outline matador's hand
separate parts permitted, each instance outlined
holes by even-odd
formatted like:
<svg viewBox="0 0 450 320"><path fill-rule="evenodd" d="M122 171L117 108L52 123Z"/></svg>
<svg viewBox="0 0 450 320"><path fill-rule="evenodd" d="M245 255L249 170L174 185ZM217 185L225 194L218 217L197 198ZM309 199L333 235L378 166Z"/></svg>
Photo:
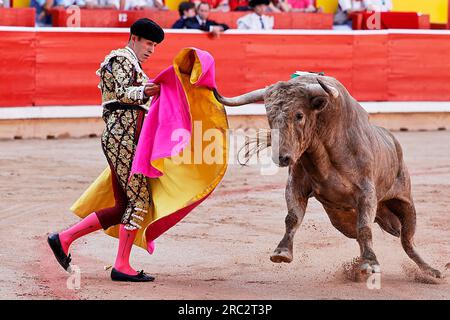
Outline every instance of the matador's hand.
<svg viewBox="0 0 450 320"><path fill-rule="evenodd" d="M152 83L148 83L150 84L146 84L144 91L145 95L148 97L153 96L159 94L160 90L160 85Z"/></svg>

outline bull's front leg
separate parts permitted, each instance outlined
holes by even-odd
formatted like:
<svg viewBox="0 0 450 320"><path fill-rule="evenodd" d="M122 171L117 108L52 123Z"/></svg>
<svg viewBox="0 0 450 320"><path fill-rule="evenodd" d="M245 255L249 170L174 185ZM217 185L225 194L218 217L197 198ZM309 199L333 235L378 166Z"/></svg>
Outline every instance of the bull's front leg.
<svg viewBox="0 0 450 320"><path fill-rule="evenodd" d="M373 249L372 238L372 225L376 217L377 205L377 199L375 187L372 182L366 182L361 189L361 195L358 201L357 216L357 240L360 247L360 260L361 262L360 267L362 272L367 274L380 272L380 267Z"/></svg>
<svg viewBox="0 0 450 320"><path fill-rule="evenodd" d="M296 178L293 171L289 176L288 182L286 188L285 196L287 205L288 213L285 219L285 224L286 228L284 236L269 259L273 262L278 263L284 262L289 263L293 260L293 242L294 236L302 221L305 213L309 194L308 187L297 176Z"/></svg>

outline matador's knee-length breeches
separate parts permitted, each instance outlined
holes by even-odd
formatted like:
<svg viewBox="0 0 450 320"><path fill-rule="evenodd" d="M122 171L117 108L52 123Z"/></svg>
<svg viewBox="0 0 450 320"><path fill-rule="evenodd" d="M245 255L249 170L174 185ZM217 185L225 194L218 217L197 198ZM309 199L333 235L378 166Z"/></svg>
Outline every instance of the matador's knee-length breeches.
<svg viewBox="0 0 450 320"><path fill-rule="evenodd" d="M147 177L141 174L135 174L129 179L132 163L134 156L139 135L145 115L143 110L129 109L122 109L113 111L105 110L103 116L106 126L101 139L103 151L111 168L113 176L113 182L114 194L116 201L115 207L102 210L97 212L98 217L104 229L119 223L125 224L125 229L132 230L141 228L141 224L150 209L151 200Z"/></svg>

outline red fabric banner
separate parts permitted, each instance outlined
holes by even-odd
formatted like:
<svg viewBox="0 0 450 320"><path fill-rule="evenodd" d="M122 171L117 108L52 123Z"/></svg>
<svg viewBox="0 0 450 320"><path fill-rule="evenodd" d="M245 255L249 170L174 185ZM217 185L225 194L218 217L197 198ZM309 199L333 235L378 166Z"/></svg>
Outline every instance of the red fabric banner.
<svg viewBox="0 0 450 320"><path fill-rule="evenodd" d="M30 32L0 32L0 55L1 59L0 66L0 106L30 106L34 104L35 90L35 76L36 54L35 40L34 33Z"/></svg>

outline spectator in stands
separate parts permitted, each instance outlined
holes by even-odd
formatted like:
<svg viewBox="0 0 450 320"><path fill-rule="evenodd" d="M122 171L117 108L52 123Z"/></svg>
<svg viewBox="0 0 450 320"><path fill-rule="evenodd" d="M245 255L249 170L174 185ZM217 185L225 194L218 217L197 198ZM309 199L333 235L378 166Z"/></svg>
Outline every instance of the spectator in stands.
<svg viewBox="0 0 450 320"><path fill-rule="evenodd" d="M208 3L210 5L211 11L212 12L228 12L230 11L229 0L190 0L197 6L202 2Z"/></svg>
<svg viewBox="0 0 450 320"><path fill-rule="evenodd" d="M249 0L229 0L229 4L231 12L232 11L253 11L253 9L249 4ZM284 11L280 8L280 6L281 1L286 1L284 0L269 0L269 5L266 7L265 12L280 12Z"/></svg>
<svg viewBox="0 0 450 320"><path fill-rule="evenodd" d="M384 12L391 11L392 9L392 4L391 0L363 0L364 5L365 9L371 11Z"/></svg>
<svg viewBox="0 0 450 320"><path fill-rule="evenodd" d="M9 0L0 0L0 8L7 8L11 7L11 1Z"/></svg>
<svg viewBox="0 0 450 320"><path fill-rule="evenodd" d="M86 1L84 0L51 0L49 1L47 0L47 2L51 2L53 3L52 6L57 6L55 7L61 6L66 8L72 6L77 6L81 8L86 7Z"/></svg>
<svg viewBox="0 0 450 320"><path fill-rule="evenodd" d="M286 1L284 0L269 0L269 4L267 6L265 10L265 12L270 13L270 12L274 12L278 13L283 11L282 10L280 6L281 1Z"/></svg>
<svg viewBox="0 0 450 320"><path fill-rule="evenodd" d="M338 9L334 17L334 24L337 25L347 25L351 26L351 15L353 12L357 12L365 10L365 3L361 0L339 0L338 3Z"/></svg>
<svg viewBox="0 0 450 320"><path fill-rule="evenodd" d="M95 8L114 9L120 9L120 0L85 0L86 4L86 8L92 9Z"/></svg>
<svg viewBox="0 0 450 320"><path fill-rule="evenodd" d="M124 1L125 3L124 7L125 9L134 10L142 10L146 9L155 10L168 10L168 9L161 0L121 0L123 4Z"/></svg>
<svg viewBox="0 0 450 320"><path fill-rule="evenodd" d="M237 22L238 29L251 30L269 30L273 29L274 23L274 18L264 15L265 10L269 4L269 0L250 0L250 5L253 9L253 13L248 14L238 19Z"/></svg>
<svg viewBox="0 0 450 320"><path fill-rule="evenodd" d="M195 8L195 4L194 3L185 1L180 3L178 9L180 15L180 19L179 19L173 24L172 28L177 29L185 29L186 27L185 25L186 19L190 18L194 18L196 14Z"/></svg>
<svg viewBox="0 0 450 320"><path fill-rule="evenodd" d="M185 24L186 29L197 29L209 32L215 36L218 36L221 32L225 31L230 28L225 24L221 24L209 19L208 18L210 14L211 10L209 3L202 2L197 5L196 13L198 14L195 17L186 19Z"/></svg>
<svg viewBox="0 0 450 320"><path fill-rule="evenodd" d="M66 8L74 5L83 8L87 6L85 0L31 0L30 7L34 7L36 10L36 22L38 26L47 26L51 25L51 18L50 9L54 7L62 7Z"/></svg>
<svg viewBox="0 0 450 320"><path fill-rule="evenodd" d="M39 26L50 26L51 24L51 15L49 11L49 10L54 4L54 0L31 0L30 4L30 8L31 7L36 9L36 25Z"/></svg>

